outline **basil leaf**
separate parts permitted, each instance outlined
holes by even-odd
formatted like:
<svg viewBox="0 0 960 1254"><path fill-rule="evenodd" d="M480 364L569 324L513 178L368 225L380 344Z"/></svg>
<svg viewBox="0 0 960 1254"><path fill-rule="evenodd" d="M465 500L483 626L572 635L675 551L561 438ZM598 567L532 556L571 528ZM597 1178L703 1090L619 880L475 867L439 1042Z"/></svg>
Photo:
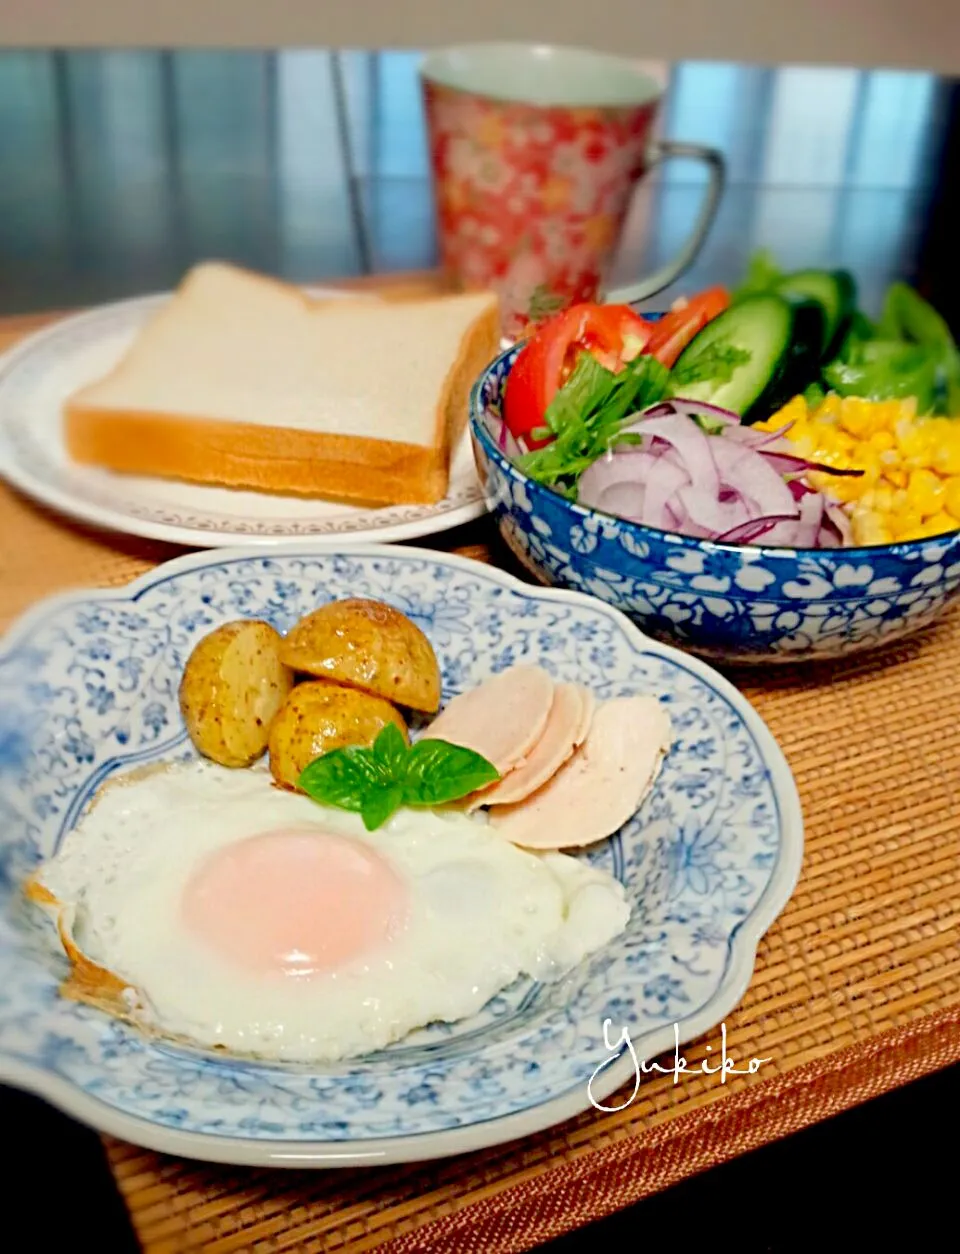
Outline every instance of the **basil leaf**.
<svg viewBox="0 0 960 1254"><path fill-rule="evenodd" d="M371 747L351 746L334 750L315 759L301 773L298 783L302 790L319 803L359 813L368 831L381 827L400 806L434 806L456 800L498 779L499 773L486 759L471 750L440 740L422 740L410 748L396 724L386 724Z"/></svg>
<svg viewBox="0 0 960 1254"><path fill-rule="evenodd" d="M367 831L373 831L383 825L404 802L404 791L402 783L394 783L375 790L369 793L360 811L362 820Z"/></svg>
<svg viewBox="0 0 960 1254"><path fill-rule="evenodd" d="M321 803L356 812L361 811L371 792L392 782L388 774L374 760L369 750L353 746L331 751L315 759L306 766L299 776L298 785L311 798Z"/></svg>
<svg viewBox="0 0 960 1254"><path fill-rule="evenodd" d="M412 806L434 806L456 800L499 779L499 774L495 767L481 755L469 749L438 739L423 739L414 744L408 755L407 768L403 784L403 799L405 804Z"/></svg>
<svg viewBox="0 0 960 1254"><path fill-rule="evenodd" d="M392 722L386 724L379 733L372 747L372 751L375 761L391 778L399 780L403 774L409 747L398 726Z"/></svg>

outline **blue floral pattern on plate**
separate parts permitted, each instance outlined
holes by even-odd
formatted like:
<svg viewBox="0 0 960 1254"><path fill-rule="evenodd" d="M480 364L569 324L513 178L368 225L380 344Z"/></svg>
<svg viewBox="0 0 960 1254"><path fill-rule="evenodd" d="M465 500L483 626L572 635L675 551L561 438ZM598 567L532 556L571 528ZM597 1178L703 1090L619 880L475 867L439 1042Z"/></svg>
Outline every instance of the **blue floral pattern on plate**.
<svg viewBox="0 0 960 1254"><path fill-rule="evenodd" d="M248 553L198 555L169 563L126 589L67 596L39 606L11 635L0 657L0 1072L31 1084L101 1127L179 1152L234 1161L275 1161L289 1143L323 1148L377 1145L383 1158L438 1154L503 1139L507 1129L539 1126L588 1106L586 1081L604 1059L603 1019L628 1027L639 1051L669 1047L675 1020L685 1033L707 1030L731 1008L748 981L757 940L786 900L798 874L802 838L798 803L789 771L764 725L739 694L703 664L647 639L607 605L577 595L529 587L494 569L446 555L373 546L331 554L296 547L269 557ZM424 628L439 655L446 697L521 659L541 664L559 679L586 683L600 696L653 693L669 705L676 740L655 790L618 835L583 855L612 871L628 888L634 909L626 934L554 986L519 980L466 1022L425 1028L387 1050L332 1068L259 1064L148 1041L127 1026L57 996L65 968L46 926L22 899L21 880L76 822L98 785L114 772L148 761L191 755L176 702L179 677L193 644L213 626L236 617L263 617L283 632L308 610L346 594L389 600Z"/></svg>
<svg viewBox="0 0 960 1254"><path fill-rule="evenodd" d="M576 505L523 475L496 446L502 394L518 348L501 353L476 382L471 401L471 428L475 457L488 504L509 547L540 582L592 594L624 611L650 634L719 661L750 663L833 657L889 643L931 622L960 591L960 530L927 540L866 548L799 550L723 545L662 532Z"/></svg>

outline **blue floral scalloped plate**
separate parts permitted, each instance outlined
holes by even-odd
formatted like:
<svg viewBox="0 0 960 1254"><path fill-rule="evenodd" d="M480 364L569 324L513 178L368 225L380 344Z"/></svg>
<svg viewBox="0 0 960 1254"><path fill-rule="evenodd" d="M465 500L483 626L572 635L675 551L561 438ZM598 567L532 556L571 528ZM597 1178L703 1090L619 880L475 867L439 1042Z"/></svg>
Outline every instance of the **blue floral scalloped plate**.
<svg viewBox="0 0 960 1254"><path fill-rule="evenodd" d="M802 855L802 816L790 771L771 734L745 699L707 665L642 635L620 612L581 594L527 586L499 570L457 557L406 548L367 546L331 552L299 545L266 555L257 549L200 553L168 563L123 589L72 594L41 603L9 634L0 656L0 1079L37 1092L67 1112L104 1131L160 1151L212 1161L279 1166L331 1166L429 1159L505 1142L561 1122L603 1100L635 1073L628 1052L612 1060L602 1025L611 1020L609 1041L627 1029L639 1059L673 1050L675 1023L682 1043L714 1028L739 1001L751 977L757 943L794 890ZM97 787L112 773L145 762L191 754L176 703L179 675L195 640L219 623L238 617L264 617L284 631L301 615L330 599L360 594L391 602L424 628L440 658L446 697L521 659L543 665L559 679L588 684L600 697L649 692L669 705L676 740L653 792L619 834L584 854L626 884L633 911L625 934L554 986L519 980L469 1020L422 1030L387 1050L335 1067L260 1065L149 1042L133 1029L57 994L65 965L21 896L22 879L62 840Z"/></svg>

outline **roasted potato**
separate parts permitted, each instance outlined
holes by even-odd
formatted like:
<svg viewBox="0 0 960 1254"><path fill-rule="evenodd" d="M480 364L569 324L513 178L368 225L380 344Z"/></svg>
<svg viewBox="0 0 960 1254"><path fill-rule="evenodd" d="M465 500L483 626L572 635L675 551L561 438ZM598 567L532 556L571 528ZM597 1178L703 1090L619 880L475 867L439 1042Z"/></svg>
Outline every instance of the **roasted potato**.
<svg viewBox="0 0 960 1254"><path fill-rule="evenodd" d="M385 699L357 689L321 680L299 683L289 695L271 725L269 739L270 768L276 782L287 788L296 789L301 772L314 759L331 750L349 745L371 745L385 725L391 722L397 725L407 740L407 728L399 712Z"/></svg>
<svg viewBox="0 0 960 1254"><path fill-rule="evenodd" d="M266 751L270 724L293 686L293 673L284 666L278 654L282 639L269 623L257 620L241 620L222 625L198 641L185 666L179 690L180 708L190 737L200 754L228 767L247 767Z"/></svg>
<svg viewBox="0 0 960 1254"><path fill-rule="evenodd" d="M332 602L301 619L284 638L280 659L291 669L358 688L414 710L431 713L439 708L441 685L439 666L430 641L414 623L394 607L373 600L354 598Z"/></svg>

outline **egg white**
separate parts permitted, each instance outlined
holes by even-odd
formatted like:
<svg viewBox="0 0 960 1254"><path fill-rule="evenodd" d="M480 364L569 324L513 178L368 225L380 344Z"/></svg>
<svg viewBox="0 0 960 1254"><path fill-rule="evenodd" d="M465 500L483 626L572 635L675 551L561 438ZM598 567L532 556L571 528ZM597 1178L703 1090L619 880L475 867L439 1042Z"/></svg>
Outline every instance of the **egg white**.
<svg viewBox="0 0 960 1254"><path fill-rule="evenodd" d="M358 815L319 806L308 798L271 788L263 772L228 769L198 760L107 788L36 877L67 938L85 958L129 988L128 1012L151 1031L268 1060L334 1061L378 1050L429 1023L467 1018L521 975L553 981L619 934L630 916L623 887L612 876L559 853L536 854L510 845L482 822L461 814L405 809L372 834L365 831ZM333 971L298 979L250 973L231 964L184 926L179 917L181 895L200 862L217 849L276 827L307 824L369 844L388 861L405 884L409 902L407 926L378 949Z"/></svg>

